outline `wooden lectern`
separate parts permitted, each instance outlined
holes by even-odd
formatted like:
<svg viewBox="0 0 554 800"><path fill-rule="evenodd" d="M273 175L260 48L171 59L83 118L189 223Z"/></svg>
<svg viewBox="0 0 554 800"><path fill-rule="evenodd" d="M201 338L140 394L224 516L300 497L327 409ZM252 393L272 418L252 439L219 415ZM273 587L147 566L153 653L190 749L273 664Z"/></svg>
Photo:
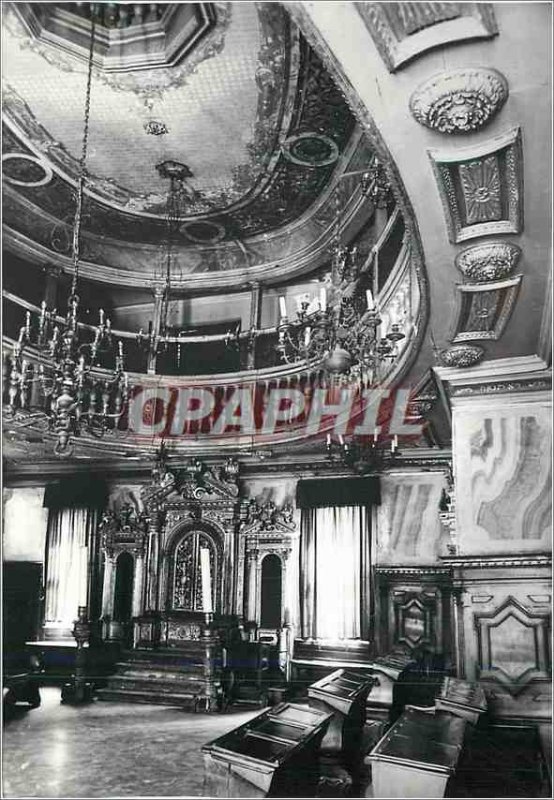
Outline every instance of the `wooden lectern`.
<svg viewBox="0 0 554 800"><path fill-rule="evenodd" d="M375 682L373 677L351 670L339 669L308 687L309 706L331 714L332 718L321 745L322 752L340 754L348 760L350 756L357 754L361 746L363 729L366 713L366 699Z"/></svg>
<svg viewBox="0 0 554 800"><path fill-rule="evenodd" d="M408 708L367 756L366 762L372 766L372 796L380 798L443 798L449 777L454 773L463 745L466 723L464 718L443 712L429 713Z"/></svg>
<svg viewBox="0 0 554 800"><path fill-rule="evenodd" d="M464 718L472 724L476 724L481 714L485 712L487 708L486 696L482 688L477 684L450 677L445 677L435 701L435 708L440 711L446 711Z"/></svg>
<svg viewBox="0 0 554 800"><path fill-rule="evenodd" d="M367 704L367 714L369 718L388 720L393 704L393 696L395 684L399 680L406 669L414 663L412 656L399 653L390 653L374 659L369 666L369 671L376 677L378 682L371 692Z"/></svg>
<svg viewBox="0 0 554 800"><path fill-rule="evenodd" d="M218 738L202 747L205 769L204 795L210 797L314 797L318 782L318 751L333 714L294 704L284 703L255 717L247 723Z"/></svg>

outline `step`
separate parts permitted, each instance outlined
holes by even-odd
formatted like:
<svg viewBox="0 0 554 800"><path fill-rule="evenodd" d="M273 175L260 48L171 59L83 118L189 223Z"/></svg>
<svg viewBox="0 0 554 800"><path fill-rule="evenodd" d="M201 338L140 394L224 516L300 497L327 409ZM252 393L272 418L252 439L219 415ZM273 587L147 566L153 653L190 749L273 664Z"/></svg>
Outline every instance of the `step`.
<svg viewBox="0 0 554 800"><path fill-rule="evenodd" d="M204 661L199 659L195 660L191 659L169 660L137 659L132 660L118 661L116 665L118 668L126 666L139 669L148 669L164 671L184 671L188 669L196 669L204 666Z"/></svg>
<svg viewBox="0 0 554 800"><path fill-rule="evenodd" d="M98 690L97 695L97 699L101 701L116 702L123 702L147 704L173 706L178 706L187 710L196 711L199 704L196 696L192 694L182 693L173 693L162 695L140 690L113 690L106 688Z"/></svg>
<svg viewBox="0 0 554 800"><path fill-rule="evenodd" d="M204 670L204 663L195 664L191 663L187 664L163 664L148 662L136 662L117 662L115 666L118 671L126 672L129 671L157 673L162 675L179 674L198 674Z"/></svg>
<svg viewBox="0 0 554 800"><path fill-rule="evenodd" d="M175 692L179 693L184 692L198 693L206 683L200 680L194 681L194 680L170 682L165 683L160 681L135 679L126 679L123 677L113 676L108 679L107 689L130 691L137 690L154 693L161 693L163 694Z"/></svg>
<svg viewBox="0 0 554 800"><path fill-rule="evenodd" d="M160 670L151 665L142 667L137 667L133 665L123 665L111 674L123 677L130 676L148 680L149 679L164 681L194 679L202 678L205 674L204 668L200 665L196 667L183 670L176 669L168 670Z"/></svg>

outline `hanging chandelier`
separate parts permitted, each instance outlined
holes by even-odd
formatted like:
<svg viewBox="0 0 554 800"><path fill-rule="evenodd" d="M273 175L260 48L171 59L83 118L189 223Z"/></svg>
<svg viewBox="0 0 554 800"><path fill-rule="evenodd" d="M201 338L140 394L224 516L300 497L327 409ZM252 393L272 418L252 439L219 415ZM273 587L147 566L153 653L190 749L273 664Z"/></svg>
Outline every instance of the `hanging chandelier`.
<svg viewBox="0 0 554 800"><path fill-rule="evenodd" d="M335 233L333 242L330 281L321 285L318 296L301 295L298 299L295 319L289 320L285 296L279 297L279 317L277 351L283 364L302 360L322 366L329 374L347 379L368 380L372 382L381 376L384 367L392 364L398 356L398 342L406 337L399 323L393 323L385 335L380 334L381 319L378 307L371 254L368 259L361 259L357 246L344 246L341 241L341 204L338 189L335 193L336 211ZM390 188L383 165L375 158L371 168L361 173L361 192L372 199L375 207L384 208ZM343 178L357 173L346 173Z"/></svg>
<svg viewBox="0 0 554 800"><path fill-rule="evenodd" d="M329 462L334 463L339 462L360 475L379 474L387 467L395 462L398 443L398 436L393 436L390 441L390 450L383 443L379 443L377 431L373 436L365 437L346 437L340 434L337 439L328 433L326 441L326 454Z"/></svg>
<svg viewBox="0 0 554 800"><path fill-rule="evenodd" d="M63 458L72 454L74 447L74 438L84 430L95 436L103 436L107 430L116 426L125 411L129 395L128 378L124 370L123 346L120 340L115 353L115 367L110 372L95 370L99 365L99 359L114 352L114 343L110 322L100 308L98 325L92 329L95 335L86 337L79 321L80 301L78 290L82 219L89 131L91 89L96 13L91 5L92 10L82 143L73 230L72 252L73 274L65 319L58 316L55 309L47 309L46 300L42 302L38 320L34 322L29 311L26 315L26 323L20 330L13 352L8 394L9 398L8 415L27 414L30 409L33 384L38 384L44 409L39 414L46 412L49 428L57 436L53 453ZM41 352L38 367L26 355L27 345L37 349Z"/></svg>

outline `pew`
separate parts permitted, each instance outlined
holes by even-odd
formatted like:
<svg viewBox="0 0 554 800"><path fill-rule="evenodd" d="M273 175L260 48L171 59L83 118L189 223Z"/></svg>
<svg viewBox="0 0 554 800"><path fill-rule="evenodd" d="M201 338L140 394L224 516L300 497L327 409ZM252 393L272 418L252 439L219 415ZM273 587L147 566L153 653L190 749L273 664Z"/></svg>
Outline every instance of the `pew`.
<svg viewBox="0 0 554 800"><path fill-rule="evenodd" d="M373 659L368 668L370 673L378 680L367 699L367 715L370 719L388 721L394 700L394 690L397 683L402 677L407 669L414 664L413 656L400 653L390 653Z"/></svg>
<svg viewBox="0 0 554 800"><path fill-rule="evenodd" d="M376 680L369 675L346 669L338 669L308 687L308 699L310 707L332 714L332 719L320 746L323 753L340 755L348 762L360 749L366 713L366 699Z"/></svg>
<svg viewBox="0 0 554 800"><path fill-rule="evenodd" d="M262 712L247 723L202 746L205 770L204 795L210 797L314 797L318 782L318 754L321 742L332 719L332 714L315 709L290 703L284 704Z"/></svg>
<svg viewBox="0 0 554 800"><path fill-rule="evenodd" d="M373 748L365 760L371 767L372 777L372 796L380 798L440 798L444 796L448 780L455 770L462 751L467 721L464 717L441 711L429 712L408 707L397 721Z"/></svg>

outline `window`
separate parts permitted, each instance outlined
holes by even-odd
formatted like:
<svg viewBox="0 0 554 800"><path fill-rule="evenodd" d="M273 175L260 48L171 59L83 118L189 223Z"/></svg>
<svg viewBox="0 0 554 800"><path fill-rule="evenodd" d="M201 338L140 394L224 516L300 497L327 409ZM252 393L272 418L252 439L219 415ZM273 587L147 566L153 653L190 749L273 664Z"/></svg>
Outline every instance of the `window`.
<svg viewBox="0 0 554 800"><path fill-rule="evenodd" d="M176 544L173 569L173 582L171 607L175 609L193 611L202 611L202 581L200 555L200 550L206 548L210 555L210 575L213 607L217 609L219 575L218 552L213 539L205 531L193 531L188 533Z"/></svg>
<svg viewBox="0 0 554 800"><path fill-rule="evenodd" d="M303 638L337 642L354 639L369 640L370 600L370 509L364 506L338 506L304 509L302 513L301 532L300 596L301 610L301 629Z"/></svg>

